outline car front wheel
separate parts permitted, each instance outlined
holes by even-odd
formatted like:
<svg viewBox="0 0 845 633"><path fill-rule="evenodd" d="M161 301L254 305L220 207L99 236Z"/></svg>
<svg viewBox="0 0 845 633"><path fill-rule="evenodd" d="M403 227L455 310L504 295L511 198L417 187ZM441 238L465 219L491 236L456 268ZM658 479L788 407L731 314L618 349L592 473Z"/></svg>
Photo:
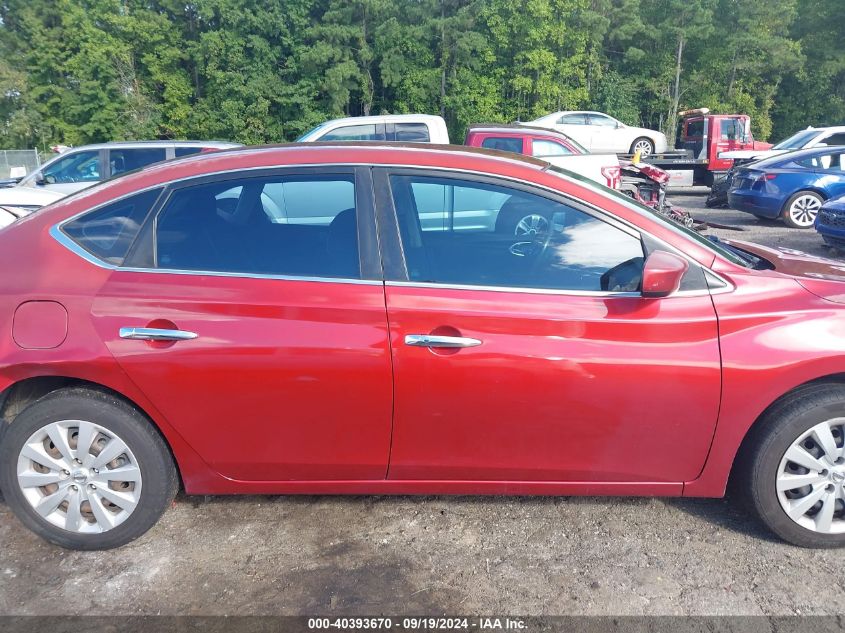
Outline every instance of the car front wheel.
<svg viewBox="0 0 845 633"><path fill-rule="evenodd" d="M789 198L784 206L783 215L784 222L789 226L793 228L800 228L804 229L813 227L817 215L824 201L820 195L811 191L800 191Z"/></svg>
<svg viewBox="0 0 845 633"><path fill-rule="evenodd" d="M46 540L66 548L88 550L118 547L142 535L156 522L172 501L178 486L176 470L168 448L159 434L142 414L125 402L97 390L74 388L56 391L33 403L17 416L5 433L0 448L0 487L10 508L25 525Z"/></svg>
<svg viewBox="0 0 845 633"><path fill-rule="evenodd" d="M804 547L845 547L845 385L826 384L807 387L792 397L775 405L751 432L740 456L741 480L747 499L768 527L786 541Z"/></svg>

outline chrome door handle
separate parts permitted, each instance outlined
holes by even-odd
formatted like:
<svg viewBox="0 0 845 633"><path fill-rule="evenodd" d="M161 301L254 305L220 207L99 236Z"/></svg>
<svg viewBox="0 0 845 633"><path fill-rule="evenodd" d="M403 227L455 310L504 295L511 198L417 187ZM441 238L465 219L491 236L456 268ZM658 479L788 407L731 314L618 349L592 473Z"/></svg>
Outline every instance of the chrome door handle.
<svg viewBox="0 0 845 633"><path fill-rule="evenodd" d="M465 337L430 335L421 335L411 334L405 336L404 341L406 345L411 346L435 348L461 348L474 347L482 344L481 340L473 338Z"/></svg>
<svg viewBox="0 0 845 633"><path fill-rule="evenodd" d="M137 340L158 341L178 341L195 339L199 336L193 332L181 330L137 327L122 327L119 331L120 338Z"/></svg>

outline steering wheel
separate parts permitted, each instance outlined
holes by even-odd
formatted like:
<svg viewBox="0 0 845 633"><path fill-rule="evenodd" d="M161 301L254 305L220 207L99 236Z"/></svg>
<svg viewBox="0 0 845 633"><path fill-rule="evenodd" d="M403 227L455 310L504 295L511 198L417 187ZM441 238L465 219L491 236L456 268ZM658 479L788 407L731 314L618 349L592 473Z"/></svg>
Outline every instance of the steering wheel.
<svg viewBox="0 0 845 633"><path fill-rule="evenodd" d="M514 229L515 237L529 238L516 241L508 248L511 254L518 257L528 257L533 258L532 271L543 258L551 239L552 233L550 222L547 218L539 214L528 214L521 218L517 223Z"/></svg>

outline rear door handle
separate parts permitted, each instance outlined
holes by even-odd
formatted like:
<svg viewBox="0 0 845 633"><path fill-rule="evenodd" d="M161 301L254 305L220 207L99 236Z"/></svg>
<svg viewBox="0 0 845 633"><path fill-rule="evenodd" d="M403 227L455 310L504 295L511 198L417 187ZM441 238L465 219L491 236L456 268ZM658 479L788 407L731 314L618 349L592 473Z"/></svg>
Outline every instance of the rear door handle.
<svg viewBox="0 0 845 633"><path fill-rule="evenodd" d="M405 336L405 344L409 346L436 348L461 348L474 347L482 344L482 340L466 337L427 335L410 334Z"/></svg>
<svg viewBox="0 0 845 633"><path fill-rule="evenodd" d="M144 328L142 327L122 327L119 331L119 338L136 340L157 341L178 341L195 339L199 336L193 332L175 329Z"/></svg>

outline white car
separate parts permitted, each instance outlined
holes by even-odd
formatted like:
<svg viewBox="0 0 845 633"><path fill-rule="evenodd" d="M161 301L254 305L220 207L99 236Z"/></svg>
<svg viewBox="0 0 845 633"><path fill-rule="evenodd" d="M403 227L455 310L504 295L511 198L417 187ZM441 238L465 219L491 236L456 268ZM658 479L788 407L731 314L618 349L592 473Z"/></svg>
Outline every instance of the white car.
<svg viewBox="0 0 845 633"><path fill-rule="evenodd" d="M16 220L38 209L64 197L63 193L37 189L17 187L0 188L0 228L7 226Z"/></svg>
<svg viewBox="0 0 845 633"><path fill-rule="evenodd" d="M721 152L718 158L744 161L757 160L796 150L828 146L845 146L845 125L819 128L809 127L796 133L767 150L740 150Z"/></svg>
<svg viewBox="0 0 845 633"><path fill-rule="evenodd" d="M640 152L642 157L667 151L668 145L665 135L661 132L645 128L628 126L607 114L591 111L559 111L523 124L554 129L563 133L575 140L591 152L610 152L621 154Z"/></svg>
<svg viewBox="0 0 845 633"><path fill-rule="evenodd" d="M346 141L379 141L414 142L440 144L449 144L449 136L445 121L440 116L415 114L402 114L398 115L387 115L352 117L330 120L319 125L299 137L295 142Z"/></svg>

